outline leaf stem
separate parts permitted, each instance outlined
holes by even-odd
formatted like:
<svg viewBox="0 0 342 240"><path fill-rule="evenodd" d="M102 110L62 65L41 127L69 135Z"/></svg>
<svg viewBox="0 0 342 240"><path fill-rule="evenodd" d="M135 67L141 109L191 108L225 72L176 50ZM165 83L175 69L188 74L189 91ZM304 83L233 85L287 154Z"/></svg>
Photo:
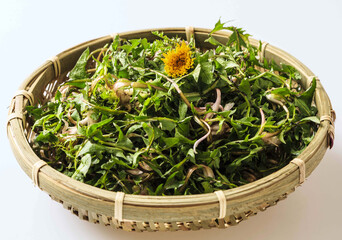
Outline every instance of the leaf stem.
<svg viewBox="0 0 342 240"><path fill-rule="evenodd" d="M98 140L98 142L104 145L110 146L116 148L121 149L119 150L124 150L130 152L135 153L136 151L132 149L122 146L117 145L116 143L108 142L102 140Z"/></svg>

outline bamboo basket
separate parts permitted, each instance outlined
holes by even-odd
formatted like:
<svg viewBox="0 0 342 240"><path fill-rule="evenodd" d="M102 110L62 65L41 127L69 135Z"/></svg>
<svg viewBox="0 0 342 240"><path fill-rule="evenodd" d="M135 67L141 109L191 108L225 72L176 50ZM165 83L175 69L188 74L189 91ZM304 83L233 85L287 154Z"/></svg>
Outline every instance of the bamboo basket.
<svg viewBox="0 0 342 240"><path fill-rule="evenodd" d="M55 92L58 86L66 79L66 75L74 65L83 51L88 47L93 50L111 42L117 33L83 43L67 50L47 61L30 75L21 85L11 102L7 125L7 134L14 154L19 164L26 174L32 178L34 182L54 200L61 204L81 219L110 226L116 229L121 229L129 231L162 231L193 230L215 228L225 228L238 223L276 204L280 200L284 199L311 174L320 162L329 146L333 145L335 115L328 97L321 83L317 80L317 89L315 95L315 101L321 123L316 135L307 148L299 155L297 159L275 173L251 183L233 189L222 191L220 195L215 193L184 196L147 196L123 194L100 189L74 180L44 164L31 148L30 144L34 136L30 122L25 117L25 106L29 104L45 103ZM193 34L198 47L205 49L210 47L209 43L204 42L211 30L199 28L189 27L185 28L174 28L152 29L119 33L121 39L146 38L151 41L157 38L150 32L158 30L171 37L178 36L187 40ZM273 59L277 63L284 63L294 66L302 76L302 83L305 89L309 86L314 75L306 66L289 54L265 42L261 44L260 61ZM215 38L224 43L231 33L227 31L221 31L214 34ZM250 38L251 44L258 47L260 42Z"/></svg>

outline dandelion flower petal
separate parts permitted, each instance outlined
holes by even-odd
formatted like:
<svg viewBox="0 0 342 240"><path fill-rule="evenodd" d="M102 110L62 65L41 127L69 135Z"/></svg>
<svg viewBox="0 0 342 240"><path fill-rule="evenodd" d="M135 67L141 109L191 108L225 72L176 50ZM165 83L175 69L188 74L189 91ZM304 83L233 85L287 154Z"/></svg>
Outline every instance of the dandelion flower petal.
<svg viewBox="0 0 342 240"><path fill-rule="evenodd" d="M181 45L177 45L176 49L175 49L163 54L164 58L161 60L163 61L165 65L164 69L168 76L175 78L178 77L185 75L190 68L192 67L194 58L191 58L192 51L191 53L190 48L184 41L183 41Z"/></svg>

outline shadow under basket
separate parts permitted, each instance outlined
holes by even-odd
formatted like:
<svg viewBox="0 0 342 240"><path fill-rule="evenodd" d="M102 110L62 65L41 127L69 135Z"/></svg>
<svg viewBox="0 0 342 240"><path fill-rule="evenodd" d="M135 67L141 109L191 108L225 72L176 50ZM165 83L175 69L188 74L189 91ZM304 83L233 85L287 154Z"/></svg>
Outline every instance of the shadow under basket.
<svg viewBox="0 0 342 240"><path fill-rule="evenodd" d="M332 146L334 135L334 123L335 115L328 97L321 83L307 67L291 55L267 43L262 42L259 60L272 59L278 64L282 63L294 66L302 76L302 84L304 88L308 87L314 77L318 80L314 98L318 111L318 116L321 120L319 128L314 138L307 148L293 161L278 171L254 182L236 188L215 193L184 196L148 196L125 194L104 190L85 184L70 178L47 165L35 154L30 145L33 139L32 125L25 117L25 106L31 104L44 103L53 96L57 88L66 78L67 74L75 64L82 52L88 47L91 51L112 42L116 34L86 42L65 51L47 61L28 77L21 85L11 102L7 125L7 134L14 154L21 167L43 191L47 192L50 196L81 219L110 226L116 229L123 229L129 231L162 231L193 230L215 228L224 228L235 225L260 211L264 211L286 197L310 175L322 159L328 147ZM184 39L194 36L198 47L204 49L212 47L209 43L204 42L211 30L199 28L189 27L185 28L175 28L153 29L126 32L118 34L121 39L144 38L152 42L157 37L150 32L158 30L170 37L178 36ZM220 31L213 35L218 41L226 42L231 33L227 31ZM259 41L250 38L250 44L259 47Z"/></svg>

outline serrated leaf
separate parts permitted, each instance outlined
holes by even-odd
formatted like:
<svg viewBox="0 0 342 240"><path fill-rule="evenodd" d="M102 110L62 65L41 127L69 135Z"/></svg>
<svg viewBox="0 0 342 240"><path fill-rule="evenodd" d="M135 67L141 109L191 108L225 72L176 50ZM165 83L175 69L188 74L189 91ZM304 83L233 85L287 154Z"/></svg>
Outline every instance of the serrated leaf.
<svg viewBox="0 0 342 240"><path fill-rule="evenodd" d="M161 130L171 131L178 125L175 122L166 120L159 120L159 121L161 125Z"/></svg>
<svg viewBox="0 0 342 240"><path fill-rule="evenodd" d="M76 64L72 70L71 70L69 75L69 79L73 80L78 79L83 79L88 78L88 74L86 70L86 67L89 54L90 54L89 49L88 47L82 54L78 60Z"/></svg>
<svg viewBox="0 0 342 240"><path fill-rule="evenodd" d="M306 117L300 120L299 122L304 122L309 121L313 122L317 124L320 124L320 119L316 116L309 116L311 117Z"/></svg>
<svg viewBox="0 0 342 240"><path fill-rule="evenodd" d="M298 107L301 113L305 116L309 116L311 115L311 111L309 106L308 106L304 100L297 98L296 97L294 103L296 107Z"/></svg>
<svg viewBox="0 0 342 240"><path fill-rule="evenodd" d="M88 172L89 169L91 165L92 159L90 154L85 154L81 159L80 164L72 176L72 178L80 181L84 181L83 180Z"/></svg>
<svg viewBox="0 0 342 240"><path fill-rule="evenodd" d="M271 91L272 94L274 94L282 96L286 96L291 95L291 91L286 87L282 87L284 88L277 88Z"/></svg>
<svg viewBox="0 0 342 240"><path fill-rule="evenodd" d="M87 128L87 132L86 133L88 137L90 137L94 135L98 129L108 124L112 121L113 121L113 118L109 118L107 119L106 119L100 122L96 123L95 123L91 125Z"/></svg>
<svg viewBox="0 0 342 240"><path fill-rule="evenodd" d="M118 125L114 124L115 127L118 132L117 145L118 146L124 147L130 149L132 149L134 146L132 142L128 137L124 135L122 131Z"/></svg>
<svg viewBox="0 0 342 240"><path fill-rule="evenodd" d="M161 138L164 143L165 143L166 147L165 149L164 147L164 150L172 147L178 144L180 140L179 138L175 137L171 137L165 138L167 137L163 137Z"/></svg>
<svg viewBox="0 0 342 240"><path fill-rule="evenodd" d="M215 46L222 45L223 45L223 44L216 40L213 36L209 36L209 38L205 40L205 42L209 42L211 44Z"/></svg>
<svg viewBox="0 0 342 240"><path fill-rule="evenodd" d="M201 67L200 76L201 82L205 83L206 84L210 84L214 81L213 76L213 67L211 62L201 62Z"/></svg>
<svg viewBox="0 0 342 240"><path fill-rule="evenodd" d="M239 65L233 61L229 60L226 60L222 58L217 58L216 61L225 69L227 69L239 67Z"/></svg>
<svg viewBox="0 0 342 240"><path fill-rule="evenodd" d="M244 93L249 97L251 96L251 89L248 79L243 79L240 84L239 86L239 90Z"/></svg>
<svg viewBox="0 0 342 240"><path fill-rule="evenodd" d="M306 106L310 107L311 105L314 94L316 87L316 78L313 78L311 85L304 93L302 93L298 99L299 99L304 102Z"/></svg>
<svg viewBox="0 0 342 240"><path fill-rule="evenodd" d="M35 141L44 143L57 142L58 140L58 138L54 135L53 131L49 130L44 130L36 137Z"/></svg>
<svg viewBox="0 0 342 240"><path fill-rule="evenodd" d="M192 75L195 81L198 82L199 80L201 70L201 66L202 65L198 64L192 73Z"/></svg>
<svg viewBox="0 0 342 240"><path fill-rule="evenodd" d="M183 120L185 117L187 113L188 107L185 102L181 102L179 105L178 114L179 112L179 120Z"/></svg>

